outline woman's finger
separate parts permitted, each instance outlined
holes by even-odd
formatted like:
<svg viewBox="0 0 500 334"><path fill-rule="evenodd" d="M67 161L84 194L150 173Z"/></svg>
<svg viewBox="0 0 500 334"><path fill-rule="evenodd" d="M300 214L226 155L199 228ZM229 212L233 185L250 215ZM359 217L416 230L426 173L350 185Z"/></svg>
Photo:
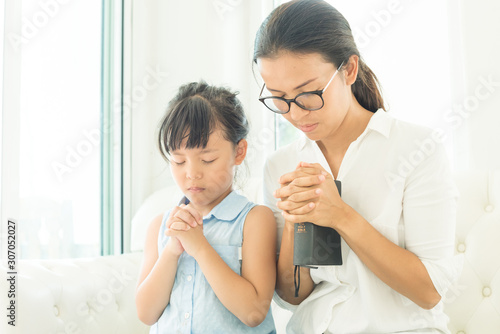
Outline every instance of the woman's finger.
<svg viewBox="0 0 500 334"><path fill-rule="evenodd" d="M307 176L318 175L322 174L326 176L328 174L325 170L320 164L316 163L312 164L301 162L294 171L285 174L280 177L279 182L282 184L288 183L299 177Z"/></svg>
<svg viewBox="0 0 500 334"><path fill-rule="evenodd" d="M308 190L307 188L301 187L291 184L287 185L278 189L274 192L274 197L277 198L286 198L295 193L302 192Z"/></svg>
<svg viewBox="0 0 500 334"><path fill-rule="evenodd" d="M305 176L299 177L293 180L290 184L293 185L301 187L308 187L320 184L321 183L326 179L324 174L320 174L319 175Z"/></svg>
<svg viewBox="0 0 500 334"><path fill-rule="evenodd" d="M286 211L282 211L282 216L284 217L285 221L292 223L300 223L309 221L308 219L307 221L306 215L295 215L291 214Z"/></svg>
<svg viewBox="0 0 500 334"><path fill-rule="evenodd" d="M277 207L282 210L291 210L296 209L302 206L307 205L307 203L316 201L323 191L319 188L309 190L298 193L295 193L286 199L287 200L283 199L277 202Z"/></svg>
<svg viewBox="0 0 500 334"><path fill-rule="evenodd" d="M296 209L292 210L288 210L287 213L291 215L304 215L310 213L316 206L317 205L313 202L311 202Z"/></svg>

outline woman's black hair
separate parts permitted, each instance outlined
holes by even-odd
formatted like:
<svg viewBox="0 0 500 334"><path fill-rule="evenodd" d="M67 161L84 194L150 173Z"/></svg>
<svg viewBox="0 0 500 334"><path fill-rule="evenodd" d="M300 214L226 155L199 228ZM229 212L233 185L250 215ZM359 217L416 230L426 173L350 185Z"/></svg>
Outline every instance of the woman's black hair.
<svg viewBox="0 0 500 334"><path fill-rule="evenodd" d="M352 91L358 102L366 109L375 112L381 108L385 110L384 101L380 92L378 79L362 59L355 43L350 26L344 16L328 3L320 0L294 0L281 5L272 11L260 26L255 40L253 60L255 64L259 58L271 58L279 56L282 51L301 54L318 53L322 55L325 60L339 66L342 62L346 62L353 55L357 55L359 59L359 68L356 82L352 86Z"/></svg>
<svg viewBox="0 0 500 334"><path fill-rule="evenodd" d="M161 155L168 161L168 157L172 151L179 149L186 138L185 148L205 148L208 142L210 134L215 130L220 128L225 139L236 145L249 134L249 126L242 105L237 97L237 93L225 88L212 86L203 81L187 83L180 87L177 94L169 103L166 114L161 121L158 138L158 143Z"/></svg>

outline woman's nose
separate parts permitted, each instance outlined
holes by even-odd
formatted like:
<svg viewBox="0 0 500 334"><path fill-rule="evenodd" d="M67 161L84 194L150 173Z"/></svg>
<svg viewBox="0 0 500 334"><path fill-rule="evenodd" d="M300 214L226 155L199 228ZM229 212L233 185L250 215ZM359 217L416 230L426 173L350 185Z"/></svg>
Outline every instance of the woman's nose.
<svg viewBox="0 0 500 334"><path fill-rule="evenodd" d="M309 113L309 111L301 108L296 104L295 103L291 103L289 113L290 118L295 121L300 120L301 118Z"/></svg>

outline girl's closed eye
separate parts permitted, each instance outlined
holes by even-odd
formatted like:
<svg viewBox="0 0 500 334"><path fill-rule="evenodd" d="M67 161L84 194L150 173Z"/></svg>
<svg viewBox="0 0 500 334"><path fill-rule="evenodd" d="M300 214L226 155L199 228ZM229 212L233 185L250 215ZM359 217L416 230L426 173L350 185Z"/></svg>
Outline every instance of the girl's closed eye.
<svg viewBox="0 0 500 334"><path fill-rule="evenodd" d="M179 161L171 160L175 165L180 166L184 164L186 162L184 161Z"/></svg>
<svg viewBox="0 0 500 334"><path fill-rule="evenodd" d="M212 159L204 159L201 161L205 164L209 164L212 163L218 159L216 158Z"/></svg>

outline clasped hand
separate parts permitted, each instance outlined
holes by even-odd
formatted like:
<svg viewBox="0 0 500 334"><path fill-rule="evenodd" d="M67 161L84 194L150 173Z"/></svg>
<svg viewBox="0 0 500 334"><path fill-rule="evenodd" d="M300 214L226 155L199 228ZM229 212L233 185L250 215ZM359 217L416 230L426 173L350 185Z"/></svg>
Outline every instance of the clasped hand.
<svg viewBox="0 0 500 334"><path fill-rule="evenodd" d="M280 179L281 188L277 189L274 193L274 197L282 199L276 204L282 211L285 221L292 223L311 222L317 225L331 227L337 229L340 223L347 219L347 211L349 207L342 201L336 187L333 177L318 163L313 164L301 162L294 171L283 175Z"/></svg>
<svg viewBox="0 0 500 334"><path fill-rule="evenodd" d="M203 221L202 217L194 208L189 205L182 204L172 210L166 222L166 226L165 235L170 237L166 248L176 255L179 255L185 251L190 255L194 257L196 253L201 247L203 243L206 239L203 233Z"/></svg>

